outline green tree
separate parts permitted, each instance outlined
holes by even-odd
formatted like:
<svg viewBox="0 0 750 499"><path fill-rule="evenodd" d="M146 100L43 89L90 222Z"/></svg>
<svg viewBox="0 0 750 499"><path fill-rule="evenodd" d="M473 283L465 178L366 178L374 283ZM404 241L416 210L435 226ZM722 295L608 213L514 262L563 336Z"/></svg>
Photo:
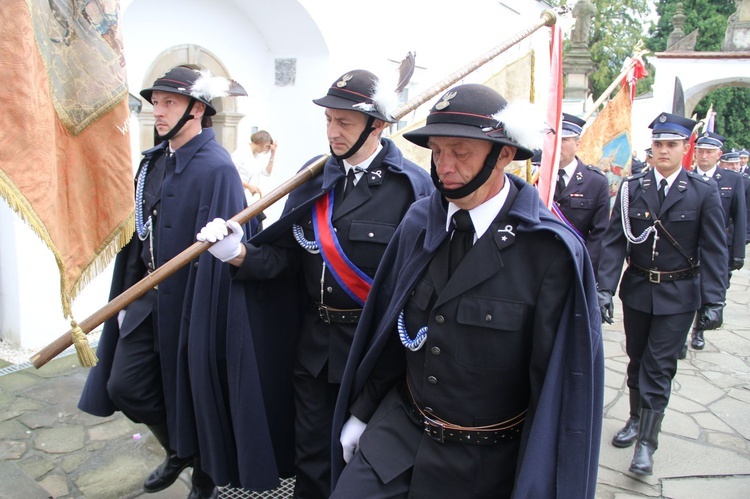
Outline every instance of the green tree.
<svg viewBox="0 0 750 499"><path fill-rule="evenodd" d="M620 73L624 62L632 53L637 42L643 38L645 33L644 20L650 13L649 1L645 0L589 0L596 8L596 13L592 20L589 47L589 52L595 68L594 72L590 76L590 87L595 101ZM550 2L553 6L574 6L576 0L554 0ZM653 77L645 83L639 81L638 92L650 90ZM570 48L570 44L566 44L566 50Z"/></svg>
<svg viewBox="0 0 750 499"><path fill-rule="evenodd" d="M643 21L649 14L650 10L647 0L594 0L597 9L597 13L593 20L591 41L589 46L591 56L596 68L590 79L594 99L598 98L619 74L626 58L632 55L633 50L638 41L644 37L644 26Z"/></svg>
<svg viewBox="0 0 750 499"><path fill-rule="evenodd" d="M650 36L646 44L653 53L666 51L669 35L675 30L672 21L678 3L683 4L683 11L686 17L685 23L682 29L688 35L697 28L699 31L695 51L720 51L727 25L727 19L735 10L735 0L660 0L655 3L659 21L650 28Z"/></svg>
<svg viewBox="0 0 750 499"><path fill-rule="evenodd" d="M660 17L658 23L651 28L651 36L646 45L653 53L665 51L668 38L673 29L672 19L678 3L682 3L686 18L683 30L687 35L697 28L699 30L695 51L720 51L724 40L728 18L736 9L734 0L662 0L657 3L657 12ZM750 146L750 88L727 87L716 90L710 93L699 102L694 111L702 119L712 103L716 112L715 131L727 137L725 148Z"/></svg>

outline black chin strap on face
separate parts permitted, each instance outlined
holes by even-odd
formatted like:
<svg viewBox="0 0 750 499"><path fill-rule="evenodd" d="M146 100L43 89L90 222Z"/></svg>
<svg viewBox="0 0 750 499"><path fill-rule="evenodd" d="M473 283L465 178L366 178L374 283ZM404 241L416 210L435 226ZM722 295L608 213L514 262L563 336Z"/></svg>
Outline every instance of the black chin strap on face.
<svg viewBox="0 0 750 499"><path fill-rule="evenodd" d="M368 115L368 120L365 126L363 131L360 135L357 141L347 152L342 155L336 155L331 149L331 154L334 158L338 160L342 160L347 159L357 153L363 145L370 135L375 129L373 126L375 119L374 117Z"/></svg>
<svg viewBox="0 0 750 499"><path fill-rule="evenodd" d="M447 199L455 200L456 199L461 199L471 194L484 184L489 178L496 165L501 150L504 145L494 142L492 148L485 160L483 167L472 180L460 188L454 189L448 189L444 188L442 183L439 179L434 161L431 156L431 176L436 189Z"/></svg>
<svg viewBox="0 0 750 499"><path fill-rule="evenodd" d="M189 120L194 119L194 116L190 113L196 100L191 98L190 102L186 109L185 113L170 131L164 135L155 135L160 142L167 141L174 137Z"/></svg>

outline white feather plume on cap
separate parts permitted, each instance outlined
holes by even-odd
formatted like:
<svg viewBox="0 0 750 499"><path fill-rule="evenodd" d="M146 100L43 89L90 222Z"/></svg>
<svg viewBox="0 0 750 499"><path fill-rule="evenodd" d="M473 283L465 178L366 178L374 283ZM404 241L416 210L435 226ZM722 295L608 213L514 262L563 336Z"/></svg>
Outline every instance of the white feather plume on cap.
<svg viewBox="0 0 750 499"><path fill-rule="evenodd" d="M526 148L532 150L541 148L544 140L545 131L547 130L546 120L541 108L531 103L520 101L510 102L502 109L491 117L496 120L504 130L509 139Z"/></svg>
<svg viewBox="0 0 750 499"><path fill-rule="evenodd" d="M389 119L393 119L393 113L400 105L399 97L408 84L415 69L415 52L409 52L400 64L396 71L388 71L384 72L385 77L376 74L377 79L374 86L371 90L371 97L374 103L361 103L352 107L368 112L376 110Z"/></svg>
<svg viewBox="0 0 750 499"><path fill-rule="evenodd" d="M204 100L209 102L215 98L231 96L246 96L247 92L238 82L221 76L213 76L209 70L201 70L198 77L190 88L190 93L193 97Z"/></svg>

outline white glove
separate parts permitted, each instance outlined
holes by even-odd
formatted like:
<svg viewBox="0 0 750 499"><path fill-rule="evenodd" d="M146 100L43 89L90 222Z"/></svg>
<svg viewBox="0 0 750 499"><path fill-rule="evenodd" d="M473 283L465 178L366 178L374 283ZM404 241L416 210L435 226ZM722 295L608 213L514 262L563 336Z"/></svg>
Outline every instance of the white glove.
<svg viewBox="0 0 750 499"><path fill-rule="evenodd" d="M346 464L350 461L353 456L359 449L359 440L366 427L366 423L362 422L356 417L352 415L343 426L340 436L340 440L343 450L343 458Z"/></svg>
<svg viewBox="0 0 750 499"><path fill-rule="evenodd" d="M122 324L124 320L126 314L126 310L124 309L122 310L120 310L117 317L118 324L118 328L122 328Z"/></svg>
<svg viewBox="0 0 750 499"><path fill-rule="evenodd" d="M224 262L231 260L240 254L244 232L242 228L237 222L230 220L226 222L220 218L216 218L210 222L196 235L196 239L201 242L207 241L215 243L207 250L214 256Z"/></svg>

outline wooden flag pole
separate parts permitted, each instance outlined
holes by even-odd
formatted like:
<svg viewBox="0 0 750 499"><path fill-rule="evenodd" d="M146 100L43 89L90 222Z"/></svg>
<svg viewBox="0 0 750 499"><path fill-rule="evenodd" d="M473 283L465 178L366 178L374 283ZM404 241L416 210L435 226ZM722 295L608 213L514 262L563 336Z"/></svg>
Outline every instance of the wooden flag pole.
<svg viewBox="0 0 750 499"><path fill-rule="evenodd" d="M73 334L82 332L87 334L120 311L208 249L214 243L206 242L196 242L112 300L93 314L77 324L78 330L72 329L58 338L31 357L30 361L37 369L43 366L73 344ZM532 26L517 33L504 42L450 75L394 111L393 116L398 120L450 86L544 26L553 26L557 21L557 14L552 10L544 10L541 15L540 20ZM230 219L243 225L290 192L322 172L329 155L327 153L277 188Z"/></svg>

